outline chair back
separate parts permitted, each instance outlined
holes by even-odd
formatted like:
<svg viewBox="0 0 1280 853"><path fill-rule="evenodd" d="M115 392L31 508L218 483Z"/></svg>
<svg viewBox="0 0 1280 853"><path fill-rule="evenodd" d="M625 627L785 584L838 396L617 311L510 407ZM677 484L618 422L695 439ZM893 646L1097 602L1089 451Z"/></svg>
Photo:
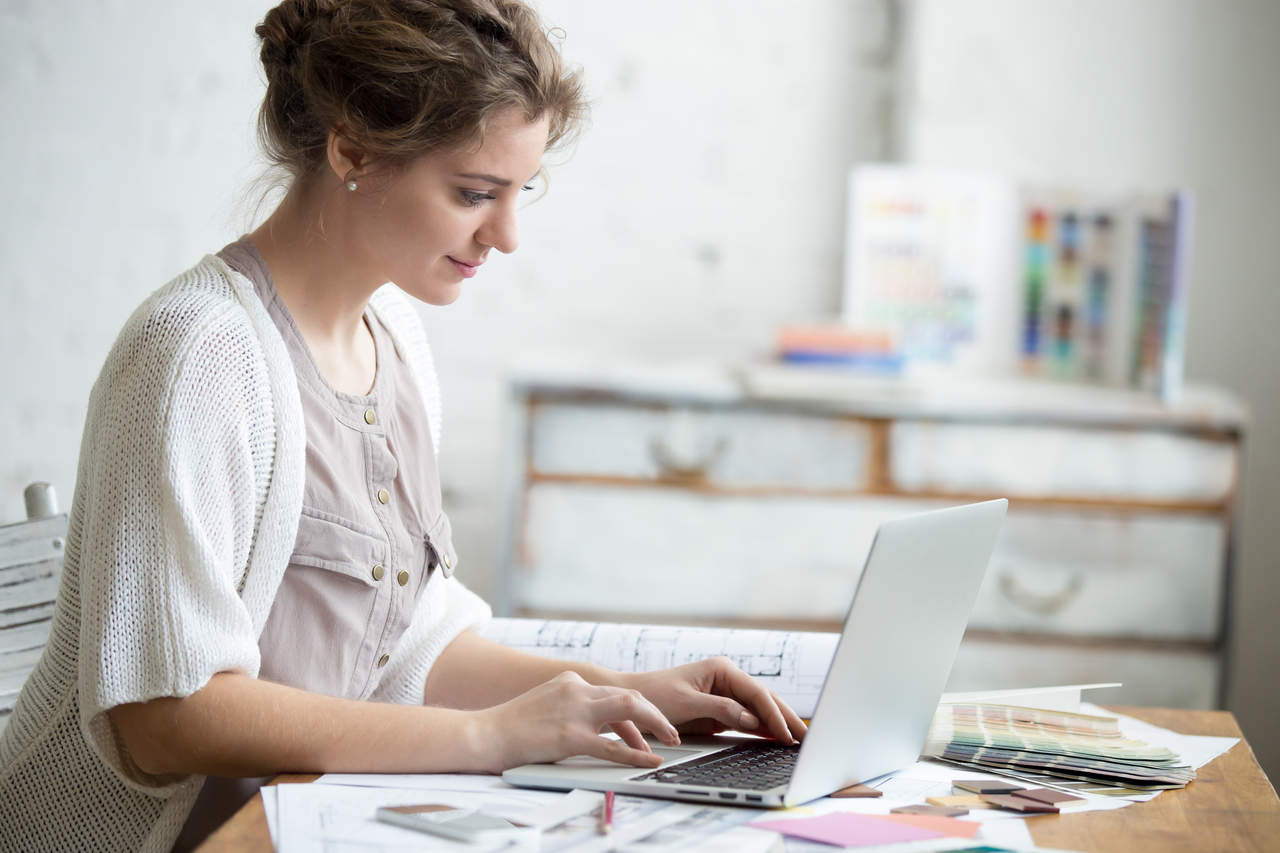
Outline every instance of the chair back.
<svg viewBox="0 0 1280 853"><path fill-rule="evenodd" d="M0 731L4 728L24 682L35 666L49 638L54 605L61 574L69 516L58 512L52 486L36 482L25 491L29 519L0 527Z"/></svg>

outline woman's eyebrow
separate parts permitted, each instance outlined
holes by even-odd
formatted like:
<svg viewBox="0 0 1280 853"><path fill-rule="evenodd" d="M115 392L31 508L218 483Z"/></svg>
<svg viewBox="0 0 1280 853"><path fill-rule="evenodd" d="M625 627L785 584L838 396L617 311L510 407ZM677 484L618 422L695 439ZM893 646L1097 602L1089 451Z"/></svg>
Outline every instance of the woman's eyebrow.
<svg viewBox="0 0 1280 853"><path fill-rule="evenodd" d="M494 184L501 187L510 187L513 181L486 174L466 173L460 173L455 177L482 181Z"/></svg>
<svg viewBox="0 0 1280 853"><path fill-rule="evenodd" d="M505 188L512 186L513 182L510 180L487 174L477 173L459 173L454 177L467 179L484 181ZM537 173L529 179L531 181L537 177Z"/></svg>

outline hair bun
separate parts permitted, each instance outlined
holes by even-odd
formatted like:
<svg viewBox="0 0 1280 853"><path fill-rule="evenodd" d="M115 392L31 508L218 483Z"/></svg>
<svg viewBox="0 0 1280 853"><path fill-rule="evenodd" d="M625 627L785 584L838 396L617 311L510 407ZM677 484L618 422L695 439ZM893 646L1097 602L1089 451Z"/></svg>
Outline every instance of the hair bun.
<svg viewBox="0 0 1280 853"><path fill-rule="evenodd" d="M334 0L285 0L268 12L261 24L256 27L255 32L261 41L260 58L265 68L287 67L292 63L298 48L308 41L312 25L319 19L330 15L337 4Z"/></svg>

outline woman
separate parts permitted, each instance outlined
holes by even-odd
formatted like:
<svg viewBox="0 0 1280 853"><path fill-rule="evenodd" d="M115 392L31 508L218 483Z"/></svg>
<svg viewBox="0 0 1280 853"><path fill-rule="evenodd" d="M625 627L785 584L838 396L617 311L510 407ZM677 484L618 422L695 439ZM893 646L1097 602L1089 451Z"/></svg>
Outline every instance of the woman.
<svg viewBox="0 0 1280 853"><path fill-rule="evenodd" d="M242 780L285 771L406 772L489 771L583 753L647 768L660 763L641 738L645 731L672 745L682 732L740 729L794 742L805 726L780 700L722 658L655 673L625 674L527 656L479 637L489 608L452 576L456 558L440 500L435 454L440 425L438 386L420 322L401 292L433 305L450 304L491 253L517 249L516 206L547 150L571 137L584 111L579 78L566 70L535 14L517 0L285 0L257 28L268 86L259 124L267 152L292 178L283 202L261 227L158 290L136 311L117 340L90 399L53 636L0 741L0 849L165 850L188 847L246 796Z"/></svg>

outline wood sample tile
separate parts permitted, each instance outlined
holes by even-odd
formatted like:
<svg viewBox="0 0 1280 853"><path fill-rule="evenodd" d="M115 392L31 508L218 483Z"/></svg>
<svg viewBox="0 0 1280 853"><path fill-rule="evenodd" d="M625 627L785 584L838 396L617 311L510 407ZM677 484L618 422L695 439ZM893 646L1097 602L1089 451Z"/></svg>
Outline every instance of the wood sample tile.
<svg viewBox="0 0 1280 853"><path fill-rule="evenodd" d="M1023 786L1008 782L996 780L954 780L952 787L978 795L987 794L1006 794L1018 791L1024 790Z"/></svg>
<svg viewBox="0 0 1280 853"><path fill-rule="evenodd" d="M1050 789L1038 788L1040 789L1027 789L1014 792L1011 796L1022 798L1057 806L1086 802L1085 798L1071 794L1060 792Z"/></svg>
<svg viewBox="0 0 1280 853"><path fill-rule="evenodd" d="M1058 807L1033 800L1009 795L997 795L986 794L980 795L985 802L993 804L1001 808L1022 812L1033 813L1056 814L1060 811Z"/></svg>

